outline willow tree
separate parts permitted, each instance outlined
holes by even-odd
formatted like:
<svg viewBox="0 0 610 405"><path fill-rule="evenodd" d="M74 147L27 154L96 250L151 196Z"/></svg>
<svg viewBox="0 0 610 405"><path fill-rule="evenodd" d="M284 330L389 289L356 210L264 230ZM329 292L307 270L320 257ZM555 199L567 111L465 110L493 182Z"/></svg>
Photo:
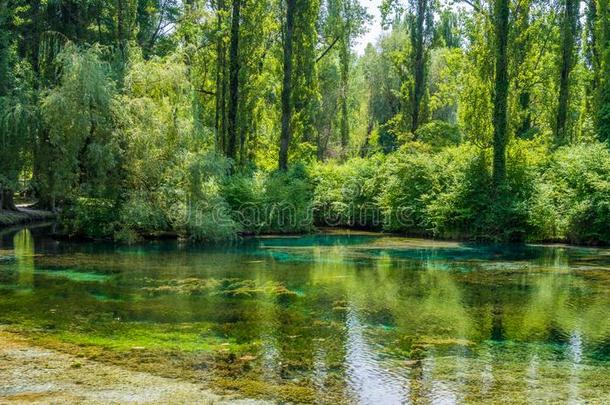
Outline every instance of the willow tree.
<svg viewBox="0 0 610 405"><path fill-rule="evenodd" d="M69 44L58 57L62 72L60 84L48 92L42 101L42 114L45 126L48 130L49 140L39 158L44 160L44 170L40 173L38 178L44 198L50 200L53 209L56 202L68 200L78 195L89 196L110 196L121 175L117 169L119 145L115 130L117 126L114 102L116 87L112 79L110 65L101 59L101 50L97 47L81 49Z"/></svg>
<svg viewBox="0 0 610 405"><path fill-rule="evenodd" d="M0 114L3 114L0 118L0 209L15 209L12 199L14 187L16 162L15 149L19 149L16 144L15 133L11 130L6 112L10 105L9 93L11 92L12 78L11 66L14 61L12 57L13 45L11 39L11 31L14 15L14 9L10 3L6 0L0 1Z"/></svg>

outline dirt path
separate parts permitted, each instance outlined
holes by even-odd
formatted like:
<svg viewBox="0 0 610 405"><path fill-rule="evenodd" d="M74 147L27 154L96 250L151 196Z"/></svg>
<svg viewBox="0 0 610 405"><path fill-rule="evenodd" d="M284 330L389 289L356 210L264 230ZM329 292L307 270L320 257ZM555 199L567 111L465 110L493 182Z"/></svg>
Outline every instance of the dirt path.
<svg viewBox="0 0 610 405"><path fill-rule="evenodd" d="M97 404L240 404L262 404L262 402L246 400L233 400L215 395L196 384L164 378L145 373L131 371L34 346L17 335L0 330L0 404L56 404L60 403Z"/></svg>

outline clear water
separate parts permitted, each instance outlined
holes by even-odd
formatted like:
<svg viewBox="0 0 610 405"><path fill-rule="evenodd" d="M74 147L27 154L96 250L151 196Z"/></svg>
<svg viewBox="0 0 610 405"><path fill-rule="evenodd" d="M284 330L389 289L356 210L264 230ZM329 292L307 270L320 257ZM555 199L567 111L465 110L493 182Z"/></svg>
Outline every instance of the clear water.
<svg viewBox="0 0 610 405"><path fill-rule="evenodd" d="M417 240L375 235L332 235L253 239L229 246L201 247L165 241L135 247L57 242L46 238L43 232L24 230L3 236L0 248L0 322L50 345L128 367L204 382L213 388L245 396L292 402L391 404L396 403L479 403L570 402L610 403L610 250L553 246L487 246Z"/></svg>

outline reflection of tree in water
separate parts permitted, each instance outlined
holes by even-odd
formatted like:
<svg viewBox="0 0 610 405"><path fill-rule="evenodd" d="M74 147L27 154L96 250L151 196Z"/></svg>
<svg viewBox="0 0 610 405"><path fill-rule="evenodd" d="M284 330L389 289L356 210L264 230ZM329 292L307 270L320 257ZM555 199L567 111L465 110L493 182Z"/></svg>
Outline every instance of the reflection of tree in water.
<svg viewBox="0 0 610 405"><path fill-rule="evenodd" d="M14 253L17 262L18 284L20 287L28 289L34 287L34 255L35 251L34 246L34 240L31 232L27 229L23 229L15 234L13 238Z"/></svg>

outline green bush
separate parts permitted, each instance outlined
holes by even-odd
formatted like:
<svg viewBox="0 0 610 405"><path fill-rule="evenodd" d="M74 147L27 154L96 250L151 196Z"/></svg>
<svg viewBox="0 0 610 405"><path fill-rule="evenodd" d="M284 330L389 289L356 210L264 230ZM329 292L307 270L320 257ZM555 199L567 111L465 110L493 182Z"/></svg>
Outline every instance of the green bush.
<svg viewBox="0 0 610 405"><path fill-rule="evenodd" d="M95 198L78 198L71 206L65 209L61 216L60 221L63 229L65 233L71 236L79 236L96 239L106 238L113 235L117 229L120 221L116 202L107 199Z"/></svg>
<svg viewBox="0 0 610 405"><path fill-rule="evenodd" d="M393 232L427 233L427 222L426 209L434 189L436 180L434 163L431 159L431 155L426 153L406 151L404 149L388 157L379 175L383 182L382 191L378 201L383 214L384 229Z"/></svg>
<svg viewBox="0 0 610 405"><path fill-rule="evenodd" d="M259 172L252 175L238 175L228 178L222 189L222 194L231 209L234 220L242 226L244 232L253 233L294 233L307 232L314 229L311 211L313 196L313 189L310 177L304 166L300 165L293 165L286 173L282 172L265 173Z"/></svg>
<svg viewBox="0 0 610 405"><path fill-rule="evenodd" d="M604 144L596 143L570 146L558 149L543 168L535 184L535 190L529 203L529 220L536 232L533 238L547 240L563 240L583 244L610 243L610 153Z"/></svg>
<svg viewBox="0 0 610 405"><path fill-rule="evenodd" d="M437 149L443 148L449 146L458 146L462 141L462 134L458 126L444 121L435 120L422 125L416 132L417 139Z"/></svg>
<svg viewBox="0 0 610 405"><path fill-rule="evenodd" d="M156 232L169 230L169 226L167 220L163 211L156 202L151 199L147 194L141 193L133 193L130 197L122 206L119 214L121 227L125 229L129 229L139 234L152 234Z"/></svg>
<svg viewBox="0 0 610 405"><path fill-rule="evenodd" d="M526 143L515 143L508 152L512 163L507 166L508 180L503 190L496 191L492 186L490 152L469 144L447 147L434 153L428 148L413 144L388 157L379 175L378 186L382 191L378 201L384 217L384 229L388 231L446 238L463 238L499 241L524 239L530 228L527 219L527 202L533 190L534 169L538 158L537 149Z"/></svg>
<svg viewBox="0 0 610 405"><path fill-rule="evenodd" d="M343 164L330 163L326 164L317 163L312 167L313 181L315 185L314 196L314 216L315 224L321 226L336 226L378 229L381 224L381 216L377 201L379 194L378 179L378 172L383 158L375 156L369 159L355 158Z"/></svg>

